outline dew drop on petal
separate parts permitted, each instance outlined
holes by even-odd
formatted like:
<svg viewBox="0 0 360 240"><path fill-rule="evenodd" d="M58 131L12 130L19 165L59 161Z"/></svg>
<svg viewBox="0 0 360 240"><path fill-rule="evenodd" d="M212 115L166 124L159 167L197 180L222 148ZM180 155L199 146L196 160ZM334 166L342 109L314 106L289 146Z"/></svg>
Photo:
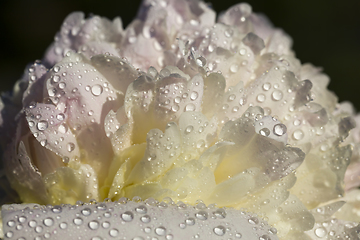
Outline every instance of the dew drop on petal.
<svg viewBox="0 0 360 240"><path fill-rule="evenodd" d="M155 228L155 233L160 236L162 236L166 234L166 228L162 226L160 227Z"/></svg>
<svg viewBox="0 0 360 240"><path fill-rule="evenodd" d="M279 90L275 90L272 94L272 99L276 101L278 101L282 99L283 95L283 93Z"/></svg>
<svg viewBox="0 0 360 240"><path fill-rule="evenodd" d="M47 129L48 125L48 122L44 120L40 121L37 123L37 128L39 131L43 131Z"/></svg>
<svg viewBox="0 0 360 240"><path fill-rule="evenodd" d="M190 94L190 99L194 101L195 100L198 98L198 93L195 91Z"/></svg>
<svg viewBox="0 0 360 240"><path fill-rule="evenodd" d="M67 150L68 152L72 152L75 148L75 144L71 142L70 141L67 145Z"/></svg>
<svg viewBox="0 0 360 240"><path fill-rule="evenodd" d="M220 226L215 227L213 230L215 234L219 236L223 236L225 234L226 230L224 226L218 225Z"/></svg>
<svg viewBox="0 0 360 240"><path fill-rule="evenodd" d="M95 220L91 221L90 221L88 225L90 229L94 230L98 229L99 225L99 222Z"/></svg>
<svg viewBox="0 0 360 240"><path fill-rule="evenodd" d="M54 220L51 218L46 218L46 220L45 218L43 222L45 226L49 226L48 227L53 225L54 224Z"/></svg>
<svg viewBox="0 0 360 240"><path fill-rule="evenodd" d="M276 124L273 129L273 133L278 136L281 136L285 134L287 130L286 126L285 125L280 123L281 124Z"/></svg>
<svg viewBox="0 0 360 240"><path fill-rule="evenodd" d="M269 136L270 134L270 130L267 128L263 128L258 132L263 136Z"/></svg>
<svg viewBox="0 0 360 240"><path fill-rule="evenodd" d="M187 104L185 108L185 111L195 111L196 108L194 104L190 103L191 104Z"/></svg>
<svg viewBox="0 0 360 240"><path fill-rule="evenodd" d="M92 85L91 92L94 96L98 96L102 94L103 90L102 86L101 86L97 84L93 86Z"/></svg>
<svg viewBox="0 0 360 240"><path fill-rule="evenodd" d="M122 215L121 213L121 217L125 222L129 222L133 220L133 213L129 211L124 212Z"/></svg>
<svg viewBox="0 0 360 240"><path fill-rule="evenodd" d="M295 130L293 133L293 138L296 140L301 140L304 136L304 134L302 130L298 129L299 130Z"/></svg>
<svg viewBox="0 0 360 240"><path fill-rule="evenodd" d="M317 228L314 230L315 235L320 238L322 238L326 236L327 232L327 230L325 228L321 227Z"/></svg>
<svg viewBox="0 0 360 240"><path fill-rule="evenodd" d="M109 232L109 235L112 237L117 237L119 233L119 231L118 230L114 228L115 229L111 229Z"/></svg>

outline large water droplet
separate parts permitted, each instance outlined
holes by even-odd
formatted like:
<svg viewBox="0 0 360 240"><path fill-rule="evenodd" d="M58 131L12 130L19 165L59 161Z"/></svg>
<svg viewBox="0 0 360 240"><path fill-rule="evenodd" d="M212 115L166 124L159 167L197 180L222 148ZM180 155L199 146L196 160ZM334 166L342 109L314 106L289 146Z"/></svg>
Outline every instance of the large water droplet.
<svg viewBox="0 0 360 240"><path fill-rule="evenodd" d="M213 230L215 234L219 236L223 236L226 232L226 228L224 226L218 225L220 226L215 227Z"/></svg>
<svg viewBox="0 0 360 240"><path fill-rule="evenodd" d="M82 218L78 217L76 217L76 219L75 217L73 221L75 225L81 225L83 222Z"/></svg>
<svg viewBox="0 0 360 240"><path fill-rule="evenodd" d="M185 108L185 111L195 111L196 108L194 104L190 103L191 104L187 104Z"/></svg>
<svg viewBox="0 0 360 240"><path fill-rule="evenodd" d="M194 101L195 100L198 98L198 93L195 91L190 94L190 99Z"/></svg>
<svg viewBox="0 0 360 240"><path fill-rule="evenodd" d="M137 207L136 206L135 211L141 214L146 214L147 212L147 208L143 205Z"/></svg>
<svg viewBox="0 0 360 240"><path fill-rule="evenodd" d="M99 222L95 220L91 221L90 221L88 225L90 229L95 230L99 228Z"/></svg>
<svg viewBox="0 0 360 240"><path fill-rule="evenodd" d="M43 131L47 129L48 125L48 122L44 120L42 120L37 123L37 128L39 131Z"/></svg>
<svg viewBox="0 0 360 240"><path fill-rule="evenodd" d="M68 152L72 152L75 148L75 144L71 142L70 141L67 145L67 150Z"/></svg>
<svg viewBox="0 0 360 240"><path fill-rule="evenodd" d="M293 138L296 140L301 140L304 136L304 134L302 130L298 129L299 130L295 130L293 134Z"/></svg>
<svg viewBox="0 0 360 240"><path fill-rule="evenodd" d="M195 217L201 220L207 220L208 216L208 213L204 211L199 211L199 212L195 214Z"/></svg>
<svg viewBox="0 0 360 240"><path fill-rule="evenodd" d="M54 220L51 218L46 218L46 220L45 218L43 222L45 226L49 226L48 227L53 225L54 224Z"/></svg>
<svg viewBox="0 0 360 240"><path fill-rule="evenodd" d="M320 238L322 238L326 236L327 232L327 230L325 228L321 227L317 228L314 230L315 235Z"/></svg>
<svg viewBox="0 0 360 240"><path fill-rule="evenodd" d="M263 128L258 132L263 136L269 136L270 132L271 131L267 128Z"/></svg>
<svg viewBox="0 0 360 240"><path fill-rule="evenodd" d="M276 124L273 129L273 133L278 136L281 136L285 134L287 130L286 126L285 125L280 123L281 124Z"/></svg>
<svg viewBox="0 0 360 240"><path fill-rule="evenodd" d="M272 94L272 99L276 101L278 101L282 99L283 95L283 93L279 90L275 90Z"/></svg>
<svg viewBox="0 0 360 240"><path fill-rule="evenodd" d="M98 96L102 94L103 90L102 86L98 85L97 83L96 85L92 86L91 91L94 96Z"/></svg>
<svg viewBox="0 0 360 240"><path fill-rule="evenodd" d="M121 217L125 222L129 222L133 220L133 213L129 211L124 212L122 215L121 213Z"/></svg>
<svg viewBox="0 0 360 240"><path fill-rule="evenodd" d="M118 230L114 228L115 229L111 229L109 232L109 235L112 237L117 237L119 233L119 231Z"/></svg>
<svg viewBox="0 0 360 240"><path fill-rule="evenodd" d="M155 228L155 233L160 236L162 236L166 234L166 228L162 226L160 227Z"/></svg>

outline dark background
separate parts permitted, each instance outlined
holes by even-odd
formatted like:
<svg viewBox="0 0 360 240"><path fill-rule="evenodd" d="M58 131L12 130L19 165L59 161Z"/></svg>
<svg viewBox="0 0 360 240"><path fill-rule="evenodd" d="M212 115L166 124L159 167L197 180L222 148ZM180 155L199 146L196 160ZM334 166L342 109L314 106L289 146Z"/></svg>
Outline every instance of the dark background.
<svg viewBox="0 0 360 240"><path fill-rule="evenodd" d="M304 0L300 1L282 0L250 0L246 2L253 6L253 12L264 12L276 26L284 29L294 39L294 49L298 58L304 63L310 62L317 66L321 66L331 78L330 89L336 92L340 101L348 100L353 102L357 109L360 111L360 0L352 0L333 1L325 0ZM104 0L100 1L90 0L64 0L60 1L38 0L34 1L26 0L16 0L12 1L0 1L0 91L10 90L14 82L21 77L26 64L42 58L43 53L53 40L55 33L59 30L63 20L71 11L82 11L88 14L92 13L112 19L117 16L121 16L125 27L135 16L141 0ZM239 2L230 0L212 0L212 6L218 13Z"/></svg>

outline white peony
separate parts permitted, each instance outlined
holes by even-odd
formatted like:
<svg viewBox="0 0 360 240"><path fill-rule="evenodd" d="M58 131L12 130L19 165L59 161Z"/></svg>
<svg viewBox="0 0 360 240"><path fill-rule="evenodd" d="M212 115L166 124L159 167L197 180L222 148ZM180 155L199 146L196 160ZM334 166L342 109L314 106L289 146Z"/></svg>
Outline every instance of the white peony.
<svg viewBox="0 0 360 240"><path fill-rule="evenodd" d="M34 62L16 85L12 95L2 95L0 127L4 152L3 165L12 188L16 190L22 202L55 205L77 203L79 208L63 205L61 211L48 207L31 206L32 210L16 205L3 207L5 237L18 237L27 232L39 236L61 237L53 231L62 222L50 222L41 212L60 215L71 222L74 214L69 210L82 211L89 205L80 202L107 200L105 204L95 204L113 210L118 206L134 219L134 209L140 206L173 209L158 213L160 230L136 232L130 223L128 231L117 228L111 237L133 237L172 236L166 239L196 237L196 232L179 231L177 220L173 222L169 216L184 213L174 213L186 203L188 214L201 214L196 220L202 227L208 218L212 227L198 236L203 239L217 239L216 237L241 237L263 239L358 239L360 215L359 190L351 190L359 185L359 130L348 132L357 125L350 103L338 104L336 96L326 88L330 79L311 64L301 64L291 49L291 39L282 30L274 28L264 16L255 14L247 3L235 5L215 19L216 15L205 3L195 0L148 1L144 0L136 19L124 30L119 17L112 21L96 16L86 19L82 13L72 13L65 20L53 43L47 51L42 62ZM37 232L30 219L34 212L39 211L43 231ZM98 226L86 214L81 221L73 220L74 225ZM16 215L20 224L29 226L25 232L13 231ZM124 197L134 199L141 203L113 204L108 200L124 202ZM215 214L227 210L228 218L221 220ZM247 221L250 225L235 225L236 221ZM108 232L99 230L99 236L105 237ZM26 215L24 222L20 221L19 214ZM344 194L344 176L348 193ZM83 235L91 239L92 231ZM98 210L93 207L91 211L97 216ZM70 229L68 235L78 234ZM141 199L157 199L141 202ZM351 168L345 173L351 161Z"/></svg>

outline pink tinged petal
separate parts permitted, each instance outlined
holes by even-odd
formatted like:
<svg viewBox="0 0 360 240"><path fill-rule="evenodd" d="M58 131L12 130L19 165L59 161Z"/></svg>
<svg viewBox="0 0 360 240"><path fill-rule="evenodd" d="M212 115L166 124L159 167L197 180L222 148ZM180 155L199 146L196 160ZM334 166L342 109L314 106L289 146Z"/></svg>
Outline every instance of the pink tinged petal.
<svg viewBox="0 0 360 240"><path fill-rule="evenodd" d="M277 230L273 228L264 220L259 217L254 213L227 208L217 208L203 204L195 206L187 205L181 202L175 203L170 199L168 203L162 202L160 203L152 199L134 202L122 199L118 202L110 202L93 204L54 206L41 206L33 204L24 205L4 205L2 209L3 229L5 237L10 237L16 239L23 237L32 238L47 236L55 240L69 236L73 238L100 239L118 238L135 239L157 238L176 239L189 239L193 238L206 239L222 239L232 237L250 240L257 240L261 238L271 240L278 240ZM14 230L18 225L22 226L22 230ZM111 211L119 212L118 216ZM33 219L34 214L39 218ZM99 218L104 219L99 222Z"/></svg>
<svg viewBox="0 0 360 240"><path fill-rule="evenodd" d="M23 106L28 106L30 102L34 101L35 102L41 102L43 99L43 93L44 89L43 88L45 80L45 74L47 73L48 69L43 65L37 62L33 63L35 64L29 66L25 71L25 73L23 77L23 81L28 82L27 86L26 91L24 91L22 98L22 102Z"/></svg>
<svg viewBox="0 0 360 240"><path fill-rule="evenodd" d="M80 157L80 150L75 136L72 132L68 125L67 120L67 115L61 111L57 109L55 105L49 104L45 104L39 103L25 109L26 116L29 126L30 130L42 147L47 148L61 157L65 163Z"/></svg>
<svg viewBox="0 0 360 240"><path fill-rule="evenodd" d="M225 12L221 14L218 18L218 22L237 27L242 33L247 33L251 31L252 29L252 23L250 17L252 13L252 9L250 5L246 3L242 3L235 5L230 8Z"/></svg>
<svg viewBox="0 0 360 240"><path fill-rule="evenodd" d="M130 83L132 83L138 77L139 73L126 61L115 56L102 55L98 55L91 58L91 63L105 78L111 84L113 88L125 95L127 89Z"/></svg>
<svg viewBox="0 0 360 240"><path fill-rule="evenodd" d="M266 46L265 48L267 52L273 52L280 55L291 55L292 53L291 49L292 47L292 40L283 30L279 29L275 29L269 39L265 42Z"/></svg>
<svg viewBox="0 0 360 240"><path fill-rule="evenodd" d="M72 49L72 46L73 36L77 34L81 27L83 23L84 19L84 13L80 12L74 12L67 16L63 23L60 32L56 33L55 41L47 50L44 57L44 61L45 65L50 67L54 65L62 59L68 51Z"/></svg>
<svg viewBox="0 0 360 240"><path fill-rule="evenodd" d="M164 173L171 167L173 163L181 153L182 149L181 144L181 134L177 126L173 121L166 126L165 133L158 129L152 129L147 135L147 147L144 156L141 161L136 164L131 173L126 183L129 184L146 181L150 181L156 178Z"/></svg>
<svg viewBox="0 0 360 240"><path fill-rule="evenodd" d="M83 153L88 162L97 172L101 182L106 177L107 167L107 163L111 161L113 153L110 141L106 136L104 128L104 120L107 114L111 110L116 110L121 106L122 102L118 100L118 92L96 68L89 64L88 60L80 54L67 54L69 55L53 68L60 67L57 74L51 73L47 81L47 86L49 97L59 110L63 111L67 116L67 122L69 126L73 131L76 137L79 147L85 150Z"/></svg>
<svg viewBox="0 0 360 240"><path fill-rule="evenodd" d="M89 42L87 43L86 43L80 47L79 48L78 52L81 53L89 59L94 56L96 55L103 54L108 54L113 56L120 57L119 53L116 50L112 44L105 42Z"/></svg>
<svg viewBox="0 0 360 240"><path fill-rule="evenodd" d="M38 202L44 204L48 202L48 198L44 183L41 174L36 166L34 166L26 150L26 148L23 142L20 142L19 145L11 144L12 147L8 148L5 152L5 154L7 161L4 162L4 166L6 170L7 176L12 186L20 193L20 197L24 200Z"/></svg>

